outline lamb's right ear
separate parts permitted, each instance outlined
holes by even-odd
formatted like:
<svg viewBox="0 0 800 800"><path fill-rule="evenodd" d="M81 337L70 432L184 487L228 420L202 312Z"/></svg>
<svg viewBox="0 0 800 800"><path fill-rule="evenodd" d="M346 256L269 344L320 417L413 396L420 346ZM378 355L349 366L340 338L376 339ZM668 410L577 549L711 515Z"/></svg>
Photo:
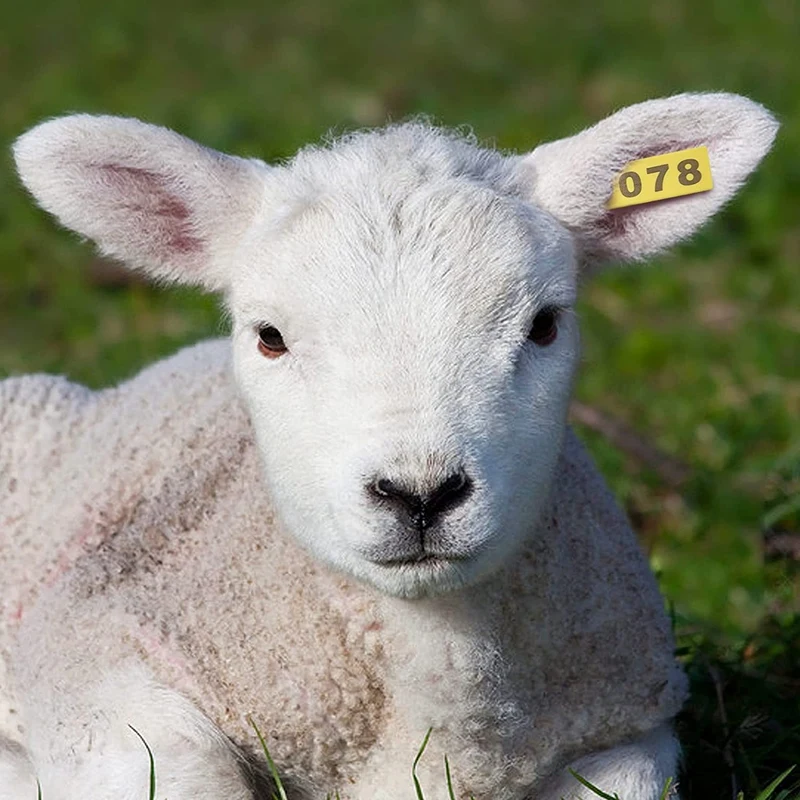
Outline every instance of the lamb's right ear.
<svg viewBox="0 0 800 800"><path fill-rule="evenodd" d="M104 253L162 278L221 290L227 283L227 256L259 206L266 166L258 162L231 157L206 148L170 130L131 119L105 116L77 115L46 121L19 137L13 150L21 180L43 208L57 217L61 223L96 242Z"/></svg>

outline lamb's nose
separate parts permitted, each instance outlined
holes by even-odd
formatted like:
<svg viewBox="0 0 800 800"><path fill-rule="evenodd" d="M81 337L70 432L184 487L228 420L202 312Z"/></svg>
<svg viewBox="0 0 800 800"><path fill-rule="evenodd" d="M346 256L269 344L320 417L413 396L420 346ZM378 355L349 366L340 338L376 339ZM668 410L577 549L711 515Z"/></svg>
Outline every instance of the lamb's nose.
<svg viewBox="0 0 800 800"><path fill-rule="evenodd" d="M460 505L470 494L472 483L464 469L454 473L424 494L411 490L399 479L377 478L368 485L368 492L379 502L390 504L399 512L405 515L414 526L421 528L429 527L438 517Z"/></svg>

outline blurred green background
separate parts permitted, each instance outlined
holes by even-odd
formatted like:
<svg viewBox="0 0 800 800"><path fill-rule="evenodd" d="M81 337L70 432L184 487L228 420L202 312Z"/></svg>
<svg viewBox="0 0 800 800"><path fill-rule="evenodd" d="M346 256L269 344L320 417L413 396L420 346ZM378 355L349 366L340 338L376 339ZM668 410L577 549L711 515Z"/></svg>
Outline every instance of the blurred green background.
<svg viewBox="0 0 800 800"><path fill-rule="evenodd" d="M587 405L686 466L684 480L673 479L590 426L578 425L640 533L672 608L698 692L703 690L702 657L764 682L782 703L800 698L797 644L800 634L800 269L800 4L795 0L608 0L496 0L490 3L386 0L262 2L46 0L18 3L2 0L3 28L0 37L0 339L0 374L52 370L98 387L120 379L183 344L224 331L214 299L127 280L34 207L15 179L7 147L18 134L45 117L78 110L129 115L172 127L216 148L276 161L332 130L374 125L423 112L448 125L469 124L483 141L518 151L576 131L626 104L685 90L726 90L748 95L772 109L783 123L775 149L737 199L689 245L647 267L607 272L586 290L581 307L586 358L577 396ZM719 723L718 684L711 681L709 724ZM800 737L789 721L780 735Z"/></svg>

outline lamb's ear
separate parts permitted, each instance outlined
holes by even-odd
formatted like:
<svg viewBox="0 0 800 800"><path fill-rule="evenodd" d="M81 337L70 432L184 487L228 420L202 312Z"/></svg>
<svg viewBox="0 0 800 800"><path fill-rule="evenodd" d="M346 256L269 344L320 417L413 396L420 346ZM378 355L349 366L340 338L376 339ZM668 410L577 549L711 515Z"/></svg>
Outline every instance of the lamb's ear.
<svg viewBox="0 0 800 800"><path fill-rule="evenodd" d="M265 164L224 155L203 147L173 131L131 119L104 116L76 115L46 121L26 133L15 142L14 154L21 179L42 207L57 217L62 224L95 241L103 252L160 278L220 289L227 284L227 255L259 207Z"/></svg>
<svg viewBox="0 0 800 800"><path fill-rule="evenodd" d="M585 268L607 261L642 260L688 237L732 197L771 146L779 125L764 107L741 96L719 93L715 94L684 94L629 106L575 136L542 145L521 159L535 202L577 234ZM707 192L611 210L607 208L614 179L630 161L704 145L708 150L714 188Z"/></svg>

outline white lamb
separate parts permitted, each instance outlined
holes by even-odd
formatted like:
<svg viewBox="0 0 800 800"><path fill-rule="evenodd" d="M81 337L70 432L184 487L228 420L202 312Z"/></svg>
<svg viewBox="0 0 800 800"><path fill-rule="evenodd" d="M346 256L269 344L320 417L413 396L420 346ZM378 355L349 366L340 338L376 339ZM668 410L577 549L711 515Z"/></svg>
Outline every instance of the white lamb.
<svg viewBox="0 0 800 800"><path fill-rule="evenodd" d="M628 524L565 420L579 349L575 303L578 284L603 262L642 259L688 236L734 194L771 145L777 125L765 108L735 95L694 93L627 107L582 133L517 156L480 148L474 141L416 122L348 136L277 166L221 155L167 130L129 119L77 115L43 123L18 140L14 153L23 181L42 206L109 254L153 275L222 291L232 319L232 341L203 342L145 370L119 387L95 393L57 377L29 376L0 382L0 563L5 743L0 750L0 798L35 800L37 776L45 800L130 800L147 797L148 759L133 725L154 751L159 800L254 800L269 791L248 716L261 728L292 798L323 798L337 789L343 800L407 800L414 797L409 766L428 728L433 735L417 771L430 799L447 797L441 755L448 755L458 796L504 800L589 798L567 767L625 800L654 800L677 770L679 749L670 724L687 694L660 596ZM707 193L611 211L606 207L615 175L632 159L700 145L709 149L714 188Z"/></svg>

